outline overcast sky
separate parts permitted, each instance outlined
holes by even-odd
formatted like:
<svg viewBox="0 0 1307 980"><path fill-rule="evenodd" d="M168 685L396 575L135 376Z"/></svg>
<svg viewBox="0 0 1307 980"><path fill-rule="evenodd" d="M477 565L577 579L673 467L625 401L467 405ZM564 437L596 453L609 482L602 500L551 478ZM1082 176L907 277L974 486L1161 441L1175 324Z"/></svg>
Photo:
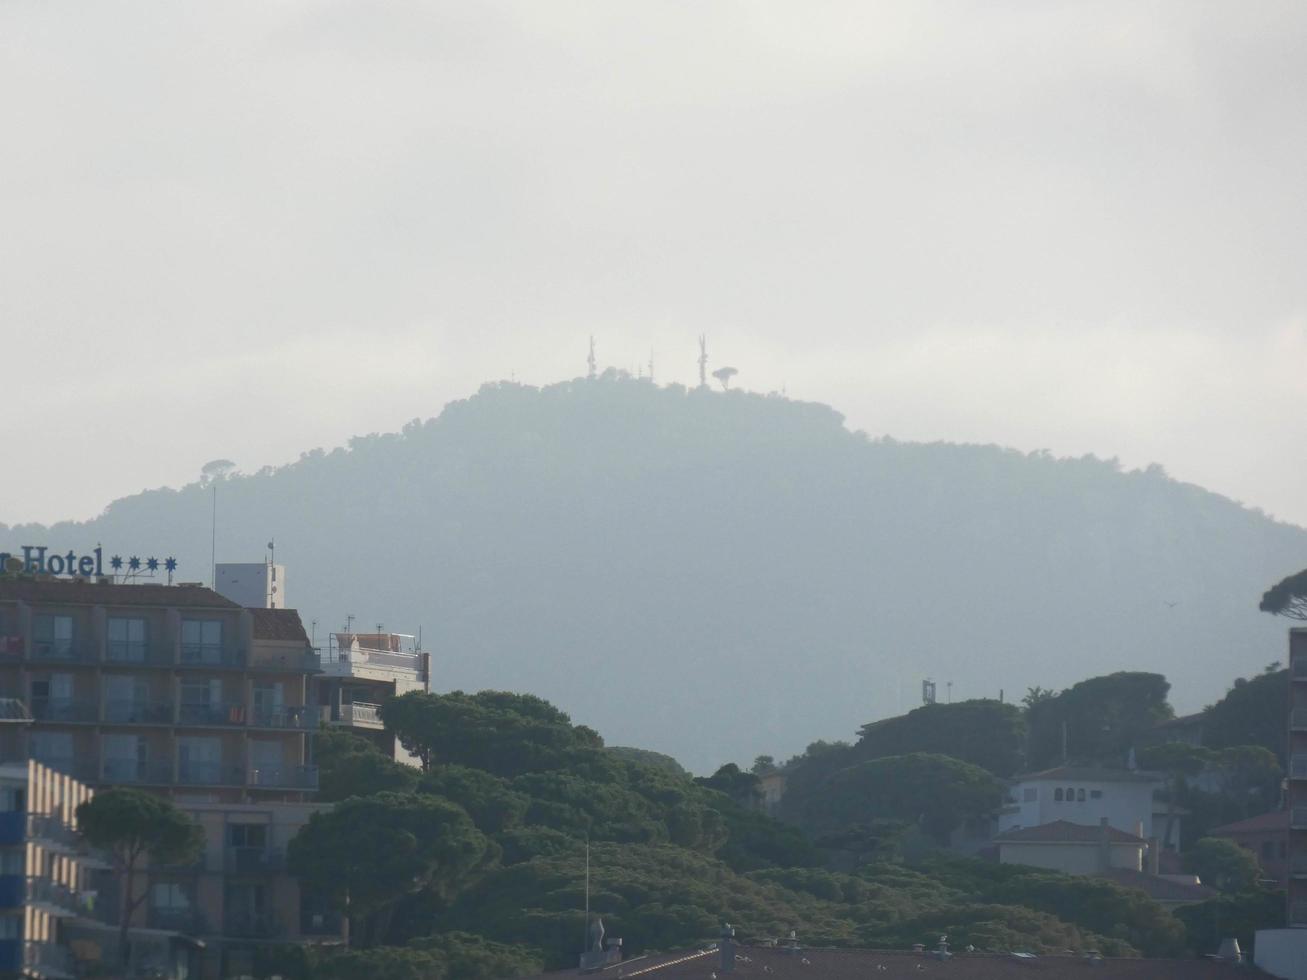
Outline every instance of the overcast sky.
<svg viewBox="0 0 1307 980"><path fill-rule="evenodd" d="M228 456L247 471L431 414L492 378L545 383L584 373L587 336L595 334L601 363L692 382L698 334L708 333L713 365L736 365L741 386L834 404L854 427L907 439L977 441L1148 465L1307 525L1307 3L1291 2L766 3L762 2L309 2L137 3L0 0L0 355L3 359L1 522L87 518L124 493L194 480L205 460Z"/></svg>

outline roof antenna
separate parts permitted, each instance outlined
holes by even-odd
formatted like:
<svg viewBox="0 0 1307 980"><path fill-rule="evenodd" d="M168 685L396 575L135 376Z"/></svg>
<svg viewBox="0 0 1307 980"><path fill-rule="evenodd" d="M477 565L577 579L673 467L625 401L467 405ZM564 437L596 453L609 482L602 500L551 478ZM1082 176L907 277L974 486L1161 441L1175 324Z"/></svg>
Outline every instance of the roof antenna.
<svg viewBox="0 0 1307 980"><path fill-rule="evenodd" d="M587 378L594 381L597 371L597 365L595 351L595 344L593 334L589 339L589 351L587 359Z"/></svg>

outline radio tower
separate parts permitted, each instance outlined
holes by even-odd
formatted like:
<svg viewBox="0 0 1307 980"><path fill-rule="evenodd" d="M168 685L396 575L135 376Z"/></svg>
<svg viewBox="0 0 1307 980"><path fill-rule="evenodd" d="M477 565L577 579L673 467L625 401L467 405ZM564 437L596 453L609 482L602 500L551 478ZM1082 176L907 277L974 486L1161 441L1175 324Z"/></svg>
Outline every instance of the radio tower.
<svg viewBox="0 0 1307 980"><path fill-rule="evenodd" d="M589 351L587 361L588 370L587 377L590 380L594 380L596 376L597 366L595 352L595 342L592 334L589 339Z"/></svg>
<svg viewBox="0 0 1307 980"><path fill-rule="evenodd" d="M706 335L700 335L699 340L700 354L698 363L699 365L699 371L700 387L707 387L707 381L706 383L708 358L706 347Z"/></svg>

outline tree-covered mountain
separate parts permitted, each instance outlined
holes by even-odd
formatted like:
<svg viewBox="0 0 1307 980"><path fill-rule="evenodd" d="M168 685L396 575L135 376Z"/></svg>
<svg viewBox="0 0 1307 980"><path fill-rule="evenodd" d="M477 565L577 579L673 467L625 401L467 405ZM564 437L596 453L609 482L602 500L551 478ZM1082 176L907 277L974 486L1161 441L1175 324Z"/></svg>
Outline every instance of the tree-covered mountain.
<svg viewBox="0 0 1307 980"><path fill-rule="evenodd" d="M700 772L762 752L787 757L818 735L846 739L867 721L912 707L926 676L957 697L1018 697L1031 686L1062 687L1089 674L1141 668L1166 674L1180 711L1219 699L1224 678L1258 669L1282 650L1284 624L1256 611L1265 586L1307 563L1307 532L1151 469L1124 473L1113 461L1022 453L993 446L905 443L850 431L831 407L744 392L662 387L612 374L538 389L500 382L396 433L361 437L334 451L313 450L289 465L125 497L90 522L0 528L0 551L30 544L178 557L183 580L208 580L213 487L217 488L217 560L260 560L271 536L287 569L288 598L322 638L353 613L358 623L422 634L432 652L436 689L529 689L616 742L666 752Z"/></svg>

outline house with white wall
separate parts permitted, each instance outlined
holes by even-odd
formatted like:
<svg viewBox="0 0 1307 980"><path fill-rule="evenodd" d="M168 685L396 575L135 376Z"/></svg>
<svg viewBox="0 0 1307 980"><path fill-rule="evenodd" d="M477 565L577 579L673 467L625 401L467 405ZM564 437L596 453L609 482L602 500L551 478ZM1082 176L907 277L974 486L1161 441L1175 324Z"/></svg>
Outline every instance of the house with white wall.
<svg viewBox="0 0 1307 980"><path fill-rule="evenodd" d="M1156 800L1157 791L1165 789L1167 781L1165 774L1140 770L1091 767L1063 766L1018 776L1012 780L1008 804L999 812L998 835L1060 821L1087 826L1097 826L1104 818L1113 829L1145 839L1158 838L1164 847L1179 849L1181 812L1170 820L1165 800Z"/></svg>

